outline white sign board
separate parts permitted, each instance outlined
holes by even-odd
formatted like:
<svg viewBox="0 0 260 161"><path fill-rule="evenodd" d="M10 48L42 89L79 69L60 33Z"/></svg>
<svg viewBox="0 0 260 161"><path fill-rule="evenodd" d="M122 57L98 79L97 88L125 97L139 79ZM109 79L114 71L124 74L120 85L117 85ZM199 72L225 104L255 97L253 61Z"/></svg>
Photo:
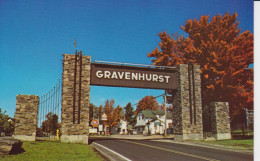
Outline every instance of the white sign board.
<svg viewBox="0 0 260 161"><path fill-rule="evenodd" d="M99 125L99 131L103 131L103 125Z"/></svg>
<svg viewBox="0 0 260 161"><path fill-rule="evenodd" d="M89 133L97 133L97 129L95 128L91 128L90 130L89 128Z"/></svg>

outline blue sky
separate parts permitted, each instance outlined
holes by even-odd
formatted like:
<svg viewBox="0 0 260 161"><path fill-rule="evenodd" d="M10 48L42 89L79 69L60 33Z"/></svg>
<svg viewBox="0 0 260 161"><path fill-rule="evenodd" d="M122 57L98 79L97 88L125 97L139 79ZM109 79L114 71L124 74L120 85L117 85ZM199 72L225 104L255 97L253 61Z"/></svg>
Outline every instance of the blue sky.
<svg viewBox="0 0 260 161"><path fill-rule="evenodd" d="M42 1L28 0L0 0L0 100L0 108L7 111L10 116L14 116L16 101L16 95L21 94L33 94L41 96L52 88L58 81L61 77L62 71L62 53L69 53L74 54L75 49L73 45L74 37L77 41L77 49L82 50L83 54L92 56L92 61L97 60L143 64L151 64L151 58L147 58L147 53L151 52L158 44L160 40L157 34L164 31L171 33L177 32L186 36L180 27L189 19L199 18L202 15L208 15L213 16L219 14L223 15L228 11L232 14L237 11L240 23L239 27L244 31L249 30L253 33L253 1L249 0L202 0L198 1L188 0L151 0L147 1L141 0L130 0L126 1L118 0L104 1L106 0L91 1L87 0L77 1L66 0L60 1L46 0ZM116 105L123 107L129 102L134 104L147 95L152 95L156 96L164 93L164 90L139 89L127 88L99 87L91 86L91 96L90 101L97 105L104 104L105 100L114 98ZM163 99L158 99L159 104L163 102Z"/></svg>

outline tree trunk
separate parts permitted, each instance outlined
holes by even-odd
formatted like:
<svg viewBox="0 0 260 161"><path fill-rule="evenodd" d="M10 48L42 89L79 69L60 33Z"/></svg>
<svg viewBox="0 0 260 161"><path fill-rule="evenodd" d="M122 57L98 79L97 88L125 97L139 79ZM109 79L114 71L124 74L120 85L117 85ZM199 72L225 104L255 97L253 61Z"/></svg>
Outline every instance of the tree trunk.
<svg viewBox="0 0 260 161"><path fill-rule="evenodd" d="M242 127L243 139L245 136L245 128L244 123L242 123Z"/></svg>

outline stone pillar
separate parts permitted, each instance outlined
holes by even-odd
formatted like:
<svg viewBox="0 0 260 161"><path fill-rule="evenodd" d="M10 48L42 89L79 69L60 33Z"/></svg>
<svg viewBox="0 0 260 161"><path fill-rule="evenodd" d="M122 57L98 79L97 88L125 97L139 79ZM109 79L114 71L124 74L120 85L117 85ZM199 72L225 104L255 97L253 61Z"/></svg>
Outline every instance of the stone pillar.
<svg viewBox="0 0 260 161"><path fill-rule="evenodd" d="M16 139L28 141L35 141L36 137L37 121L38 111L39 101L39 97L34 95L17 95L16 100L16 106L15 119L15 123L14 138Z"/></svg>
<svg viewBox="0 0 260 161"><path fill-rule="evenodd" d="M230 119L229 114L229 106L228 102L211 102L210 107L211 105L212 111L212 127L213 137L217 140L231 139Z"/></svg>
<svg viewBox="0 0 260 161"><path fill-rule="evenodd" d="M173 124L175 128L175 140L179 141L188 140L202 140L203 138L202 112L201 93L200 67L197 65L193 65L181 64L177 67L178 73L178 88L175 92L173 101L174 107L173 111L174 117Z"/></svg>
<svg viewBox="0 0 260 161"><path fill-rule="evenodd" d="M77 61L76 85L75 100L75 115L73 115L73 105L74 87L75 59L75 55L69 54L64 54L63 63L62 86L62 100L61 131L61 142L81 143L88 144L89 124L89 108L90 86L90 72L91 56L82 56L82 62L81 87L81 91L80 112L78 108L79 92L79 81L80 61L78 56ZM72 121L74 116L74 122ZM80 120L80 122L77 121Z"/></svg>

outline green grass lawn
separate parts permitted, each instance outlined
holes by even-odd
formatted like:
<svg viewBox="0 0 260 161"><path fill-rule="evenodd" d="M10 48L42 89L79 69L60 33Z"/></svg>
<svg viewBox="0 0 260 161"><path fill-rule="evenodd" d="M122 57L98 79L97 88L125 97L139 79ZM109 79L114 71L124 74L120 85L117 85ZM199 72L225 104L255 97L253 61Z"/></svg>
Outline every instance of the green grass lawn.
<svg viewBox="0 0 260 161"><path fill-rule="evenodd" d="M231 133L234 135L243 135L243 131L241 130L233 130ZM244 130L245 135L254 135L254 131L252 130Z"/></svg>
<svg viewBox="0 0 260 161"><path fill-rule="evenodd" d="M226 140L210 141L190 141L190 142L202 144L204 144L219 145L224 146L230 148L240 149L253 150L254 144L254 140L252 139L239 140L235 140L231 139L232 140Z"/></svg>
<svg viewBox="0 0 260 161"><path fill-rule="evenodd" d="M99 161L104 160L98 153L94 151L93 147L89 145L79 144L73 144L57 142L38 141L36 142L23 142L22 148L26 151L24 152L19 154L13 155L7 155L1 156L0 154L0 160L9 161L59 161L74 160L81 161L79 160L90 161Z"/></svg>

